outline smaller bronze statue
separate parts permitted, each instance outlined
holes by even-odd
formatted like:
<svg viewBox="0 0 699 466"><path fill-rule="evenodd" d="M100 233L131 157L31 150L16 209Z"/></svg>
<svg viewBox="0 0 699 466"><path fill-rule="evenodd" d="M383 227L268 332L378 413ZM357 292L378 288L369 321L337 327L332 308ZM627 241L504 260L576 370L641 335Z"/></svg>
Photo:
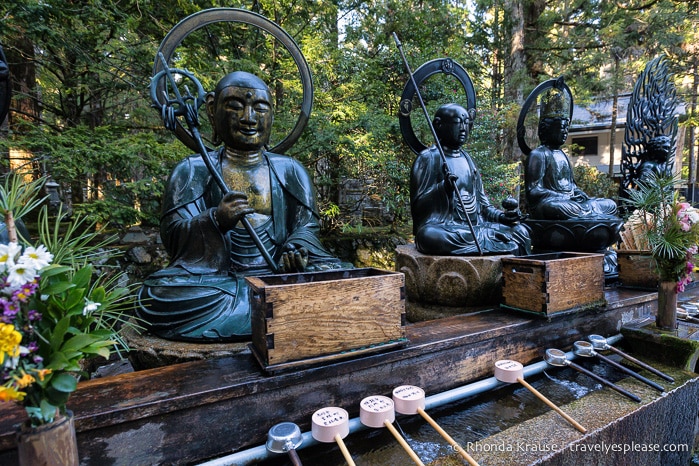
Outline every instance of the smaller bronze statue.
<svg viewBox="0 0 699 466"><path fill-rule="evenodd" d="M572 163L561 148L567 140L570 121L569 115L572 103L566 92L553 88L542 99L538 128L540 146L532 150L526 161L525 182L528 211L532 219L551 220L566 220L570 219L615 217L617 209L614 201L610 199L590 197L578 187L574 179Z"/></svg>
<svg viewBox="0 0 699 466"><path fill-rule="evenodd" d="M616 252L609 247L618 241L622 220L617 215L616 202L611 199L590 197L576 184L572 165L562 147L566 141L573 112L573 95L562 77L543 82L532 91L521 110L517 126L517 141L525 157L525 193L529 218L524 222L531 228L534 251L543 253L565 251L605 253L604 270L606 279L613 279L617 274ZM538 100L539 114L537 128L540 145L532 150L527 143L525 121L529 112L537 107Z"/></svg>
<svg viewBox="0 0 699 466"><path fill-rule="evenodd" d="M528 228L520 223L521 217L518 209L500 210L492 205L484 190L480 174L471 157L461 146L467 141L475 115L475 109L466 110L460 104L443 104L436 112L432 123L445 157L444 162L436 145L427 148L418 155L412 167L410 188L411 192L411 208L416 248L424 254L437 255L472 255L480 253L499 254L529 254L530 241Z"/></svg>
<svg viewBox="0 0 699 466"><path fill-rule="evenodd" d="M154 334L169 339L203 342L223 342L249 339L251 331L249 295L245 276L320 270L341 267L340 261L329 254L318 240L319 223L314 188L307 170L294 158L268 152L265 148L269 140L273 119L272 97L266 84L256 76L245 72L233 72L222 78L214 92L206 95L206 109L215 132L214 139L224 144L213 152L192 155L178 164L170 176L162 205L161 236L171 259L171 265L147 278L140 292L138 314ZM163 116L171 113L163 109Z"/></svg>

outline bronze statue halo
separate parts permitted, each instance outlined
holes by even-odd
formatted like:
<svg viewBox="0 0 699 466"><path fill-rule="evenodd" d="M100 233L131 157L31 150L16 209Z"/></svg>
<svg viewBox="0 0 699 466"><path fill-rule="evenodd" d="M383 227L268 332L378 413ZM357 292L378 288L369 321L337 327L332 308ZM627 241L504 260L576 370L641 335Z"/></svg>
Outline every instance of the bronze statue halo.
<svg viewBox="0 0 699 466"><path fill-rule="evenodd" d="M313 84L310 69L300 49L291 36L278 25L263 16L246 10L235 8L212 8L197 12L183 19L170 30L163 40L157 52L153 68L153 76L163 70L163 66L157 56L162 53L168 65L176 49L189 34L210 24L219 22L242 23L254 26L270 34L285 47L293 59L299 71L303 92L301 111L293 129L283 140L270 149L273 152L283 153L291 147L298 139L307 125L312 108L313 98ZM175 131L176 136L188 147L194 151L198 151L198 146L191 133L178 122ZM164 82L158 84L157 95L162 96L164 88Z"/></svg>
<svg viewBox="0 0 699 466"><path fill-rule="evenodd" d="M548 90L554 88L560 91L568 94L570 101L569 119L572 121L574 102L572 93L570 89L564 81L563 76L557 78L548 80L538 85L529 95L523 105L519 115L516 129L517 135L517 141L521 151L527 156L534 150L528 146L525 137L526 130L524 123L526 117L532 105L536 103L539 95Z"/></svg>
<svg viewBox="0 0 699 466"><path fill-rule="evenodd" d="M422 83L434 74L441 73L454 76L461 84L466 95L467 105L467 109L476 109L476 98L475 91L472 80L465 69L459 64L449 58L439 58L425 63L416 69L413 75L416 86L420 87ZM419 140L414 131L411 119L413 97L417 93L410 79L404 87L399 106L399 122L402 135L404 140L411 150L417 154L421 153L427 146Z"/></svg>

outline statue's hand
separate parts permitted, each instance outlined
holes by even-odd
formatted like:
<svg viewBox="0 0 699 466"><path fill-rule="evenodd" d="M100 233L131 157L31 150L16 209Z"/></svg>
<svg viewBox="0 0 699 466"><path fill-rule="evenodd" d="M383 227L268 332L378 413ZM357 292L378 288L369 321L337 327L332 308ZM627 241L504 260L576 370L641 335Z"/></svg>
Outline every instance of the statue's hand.
<svg viewBox="0 0 699 466"><path fill-rule="evenodd" d="M445 178L443 182L446 193L450 195L455 191L456 187L456 181L458 180L458 176L451 172L445 172Z"/></svg>
<svg viewBox="0 0 699 466"><path fill-rule="evenodd" d="M285 247L279 262L279 271L285 273L304 272L308 265L308 250L303 247L297 248L292 244L287 244Z"/></svg>
<svg viewBox="0 0 699 466"><path fill-rule="evenodd" d="M249 206L246 194L238 191L231 191L224 196L219 205L215 213L215 217L218 223L220 230L224 232L231 230L245 215L254 213L254 209Z"/></svg>
<svg viewBox="0 0 699 466"><path fill-rule="evenodd" d="M499 219L500 223L507 225L515 225L519 223L523 218L519 209L514 210L510 210L504 211L501 215Z"/></svg>
<svg viewBox="0 0 699 466"><path fill-rule="evenodd" d="M573 194L572 198L570 199L576 202L584 202L590 199L589 196L582 191L578 189L576 189Z"/></svg>

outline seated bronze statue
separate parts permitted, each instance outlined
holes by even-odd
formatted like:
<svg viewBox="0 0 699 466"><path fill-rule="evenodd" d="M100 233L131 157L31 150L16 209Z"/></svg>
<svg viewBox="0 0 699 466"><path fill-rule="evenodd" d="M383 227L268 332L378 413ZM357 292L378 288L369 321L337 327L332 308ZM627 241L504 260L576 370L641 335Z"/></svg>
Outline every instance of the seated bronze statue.
<svg viewBox="0 0 699 466"><path fill-rule="evenodd" d="M541 108L538 129L538 134L541 145L531 151L526 161L525 182L528 211L532 219L549 220L563 220L585 218L612 218L616 216L617 207L615 202L610 199L590 197L578 187L574 179L572 163L561 148L567 139L570 121L568 112L571 104L564 93L553 91L544 96Z"/></svg>
<svg viewBox="0 0 699 466"><path fill-rule="evenodd" d="M246 340L250 338L250 306L246 276L270 274L274 272L250 234L240 223L246 218L269 256L276 262L280 273L299 272L343 267L341 263L324 249L318 238L319 225L314 188L306 169L294 158L268 152L264 149L269 140L273 119L272 99L267 85L256 76L243 72L235 72L225 76L206 99L206 109L215 132L214 138L223 142L223 146L209 154L230 191L225 194L214 180L201 155L192 155L178 164L169 178L162 206L161 237L171 260L170 266L148 277L140 291L137 315L144 319L149 330L160 337L185 341L218 342Z"/></svg>
<svg viewBox="0 0 699 466"><path fill-rule="evenodd" d="M422 254L439 255L510 254L528 254L530 247L529 231L520 221L520 215L516 208L505 212L493 206L484 190L481 177L471 157L462 147L468 138L475 114L475 109L467 110L456 104L447 104L440 107L434 115L433 125L447 161L443 162L437 146L428 147L418 155L412 167L410 187L411 197L411 208L416 247Z"/></svg>

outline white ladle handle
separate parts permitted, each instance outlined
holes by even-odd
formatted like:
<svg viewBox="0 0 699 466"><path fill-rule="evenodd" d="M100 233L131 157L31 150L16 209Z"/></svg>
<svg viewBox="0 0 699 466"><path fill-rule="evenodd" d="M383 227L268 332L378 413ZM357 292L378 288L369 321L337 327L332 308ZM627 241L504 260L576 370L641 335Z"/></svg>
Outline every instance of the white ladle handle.
<svg viewBox="0 0 699 466"><path fill-rule="evenodd" d="M424 466L424 464L404 439L390 422L387 419L384 423L385 427L390 431L398 442L403 448L410 457L416 464L420 466Z"/></svg>
<svg viewBox="0 0 699 466"><path fill-rule="evenodd" d="M542 401L554 410L577 429L582 433L586 433L588 429L586 429L552 402L528 383L521 377L517 379L519 383L529 390Z"/></svg>
<svg viewBox="0 0 699 466"><path fill-rule="evenodd" d="M421 408L418 408L418 413L450 444L452 448L456 449L467 462L472 466L479 466L477 462L445 431Z"/></svg>

